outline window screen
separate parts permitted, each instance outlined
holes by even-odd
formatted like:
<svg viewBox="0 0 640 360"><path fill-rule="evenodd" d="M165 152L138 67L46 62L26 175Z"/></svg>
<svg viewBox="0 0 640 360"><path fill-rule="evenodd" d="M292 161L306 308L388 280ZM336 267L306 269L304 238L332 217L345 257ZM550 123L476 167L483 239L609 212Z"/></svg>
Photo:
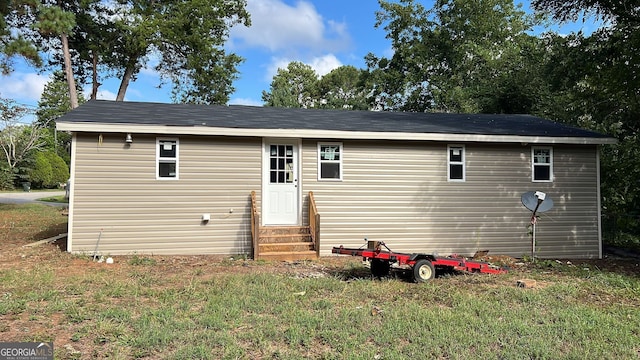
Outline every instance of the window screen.
<svg viewBox="0 0 640 360"><path fill-rule="evenodd" d="M157 179L178 179L178 139L157 139Z"/></svg>
<svg viewBox="0 0 640 360"><path fill-rule="evenodd" d="M548 182L552 181L553 177L553 170L552 161L553 155L552 148L548 147L533 147L532 150L532 181L537 182Z"/></svg>
<svg viewBox="0 0 640 360"><path fill-rule="evenodd" d="M448 181L465 181L465 147L461 145L448 145Z"/></svg>
<svg viewBox="0 0 640 360"><path fill-rule="evenodd" d="M318 180L342 180L342 151L343 153L342 143L318 143Z"/></svg>

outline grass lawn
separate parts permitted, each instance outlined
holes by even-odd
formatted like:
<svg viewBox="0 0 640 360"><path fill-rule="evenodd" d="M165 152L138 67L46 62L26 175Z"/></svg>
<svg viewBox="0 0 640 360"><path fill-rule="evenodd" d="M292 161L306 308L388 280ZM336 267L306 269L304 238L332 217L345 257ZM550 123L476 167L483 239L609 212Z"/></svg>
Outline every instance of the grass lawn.
<svg viewBox="0 0 640 360"><path fill-rule="evenodd" d="M58 209L37 205L0 205L0 341L54 341L55 359L157 359L410 359L640 359L640 268L636 262L620 259L601 261L542 261L517 267L505 275L447 275L421 285L400 278L373 280L358 258L328 257L315 262L275 263L207 256L117 256L114 264L97 263L86 257L61 252L53 245L22 247L27 243L60 233L67 221ZM515 281L525 278L537 280L535 288L518 288Z"/></svg>

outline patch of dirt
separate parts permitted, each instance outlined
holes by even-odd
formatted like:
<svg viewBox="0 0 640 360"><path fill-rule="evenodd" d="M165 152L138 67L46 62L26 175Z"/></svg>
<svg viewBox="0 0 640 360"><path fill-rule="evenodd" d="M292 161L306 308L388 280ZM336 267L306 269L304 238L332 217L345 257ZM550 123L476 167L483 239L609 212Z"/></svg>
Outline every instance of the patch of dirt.
<svg viewBox="0 0 640 360"><path fill-rule="evenodd" d="M164 271L175 272L188 269L207 268L207 272L219 274L232 273L263 273L286 274L301 278L317 278L330 275L347 279L367 277L369 274L368 269L361 267L362 259L358 257L344 256L326 256L314 261L276 261L272 262L258 261L225 255L162 256L152 255L113 256L114 264L105 264L104 259L97 261L88 256L74 255L65 252L66 237L53 243L29 247L23 247L34 241L16 240L0 243L0 269L29 269L37 265L45 264L52 269L61 269L65 276L81 275L92 269L112 268L117 269L124 267L129 268L133 266L152 265L160 273ZM503 255L485 255L474 260L483 261L512 270L527 272L528 269L548 266L550 270L557 267L579 267L640 277L640 260L608 254L602 259L566 260L539 260L536 264L526 263L521 259Z"/></svg>
<svg viewBox="0 0 640 360"><path fill-rule="evenodd" d="M502 255L485 255L472 259L474 260L487 262L497 266L509 268L513 268L517 263L521 263L521 260L510 256Z"/></svg>
<svg viewBox="0 0 640 360"><path fill-rule="evenodd" d="M65 277L85 274L92 269L118 269L127 270L136 267L152 266L159 273L172 273L191 272L195 269L203 269L206 273L213 274L264 273L287 274L299 278L318 278L343 273L348 277L350 267L358 267L361 263L360 258L341 256L324 257L315 261L257 261L226 255L140 255L112 256L113 264L107 264L104 258L100 259L93 259L89 256L71 254L64 251L65 238L56 242L43 244L31 247L23 247L33 241L14 241L0 244L0 269L31 269L37 266L45 265L52 270L60 270L60 275Z"/></svg>
<svg viewBox="0 0 640 360"><path fill-rule="evenodd" d="M577 260L564 260L563 262L577 267L588 268L594 270L616 273L636 277L640 277L640 259L624 257L611 254L605 254L603 259Z"/></svg>

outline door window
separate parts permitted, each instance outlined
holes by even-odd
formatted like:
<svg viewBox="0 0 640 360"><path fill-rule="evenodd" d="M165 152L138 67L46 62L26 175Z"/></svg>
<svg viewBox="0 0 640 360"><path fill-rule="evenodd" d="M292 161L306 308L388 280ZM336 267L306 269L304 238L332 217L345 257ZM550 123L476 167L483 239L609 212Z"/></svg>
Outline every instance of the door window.
<svg viewBox="0 0 640 360"><path fill-rule="evenodd" d="M276 184L294 183L293 149L293 145L270 145L270 183Z"/></svg>

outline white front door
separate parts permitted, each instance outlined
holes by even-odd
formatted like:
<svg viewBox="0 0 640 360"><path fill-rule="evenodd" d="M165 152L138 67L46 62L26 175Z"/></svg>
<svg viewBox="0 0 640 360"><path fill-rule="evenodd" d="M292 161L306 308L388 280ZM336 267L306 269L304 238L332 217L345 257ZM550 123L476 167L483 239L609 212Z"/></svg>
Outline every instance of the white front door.
<svg viewBox="0 0 640 360"><path fill-rule="evenodd" d="M263 195L263 225L297 225L299 221L298 154L298 149L297 142L293 141L274 141L272 142L265 142L264 166L263 167L265 173L263 177L265 185Z"/></svg>

